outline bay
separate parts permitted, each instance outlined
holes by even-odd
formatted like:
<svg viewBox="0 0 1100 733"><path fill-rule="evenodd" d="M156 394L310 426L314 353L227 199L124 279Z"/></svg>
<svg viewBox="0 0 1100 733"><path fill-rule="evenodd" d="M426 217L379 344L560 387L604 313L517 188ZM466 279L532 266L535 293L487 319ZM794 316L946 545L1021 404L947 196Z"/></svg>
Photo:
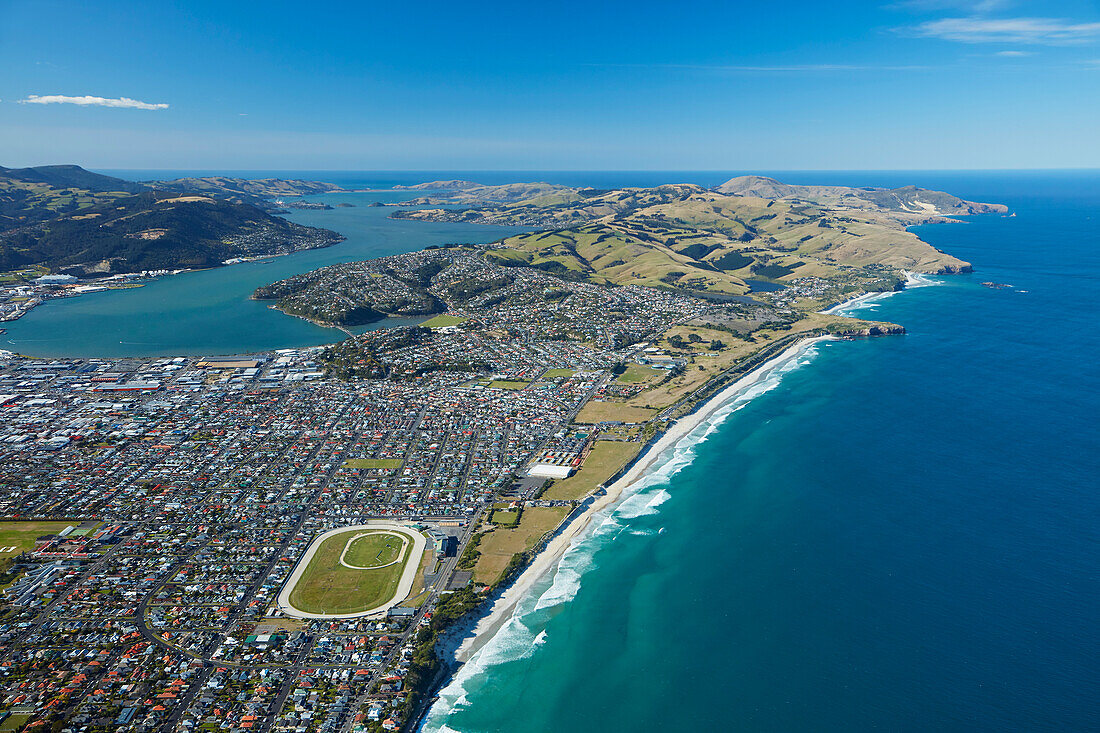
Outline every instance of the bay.
<svg viewBox="0 0 1100 733"><path fill-rule="evenodd" d="M518 232L522 228L422 222L390 219L393 207L370 207L371 202L397 202L418 196L412 192L376 191L313 196L308 199L331 204L349 203L354 205L326 210L295 210L285 217L298 223L331 229L344 235L347 239L330 247L229 266L159 278L139 288L106 291L47 301L19 320L3 324L8 333L0 335L0 348L39 357L98 357L241 354L281 348L313 346L342 340L344 333L275 311L269 302L250 300L251 293L259 286L328 265L404 253L446 243L484 243ZM387 319L355 331L415 323L420 319Z"/></svg>

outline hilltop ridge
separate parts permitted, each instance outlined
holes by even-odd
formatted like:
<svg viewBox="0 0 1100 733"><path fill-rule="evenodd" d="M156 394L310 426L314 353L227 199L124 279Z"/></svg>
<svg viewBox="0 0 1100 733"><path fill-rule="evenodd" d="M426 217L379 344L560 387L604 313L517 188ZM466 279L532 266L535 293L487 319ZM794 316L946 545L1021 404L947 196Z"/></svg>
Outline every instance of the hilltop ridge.
<svg viewBox="0 0 1100 733"><path fill-rule="evenodd" d="M783 199L803 199L814 203L841 208L875 208L899 215L911 215L916 219L938 216L966 215L984 213L1007 213L1007 206L967 201L947 193L920 188L912 185L892 189L818 185L792 185L764 176L748 175L733 178L718 186L713 190L730 196L753 197L776 200Z"/></svg>
<svg viewBox="0 0 1100 733"><path fill-rule="evenodd" d="M217 266L235 257L277 254L333 244L342 238L333 232L290 223L249 202L248 185L240 179L179 179L158 189L85 170L77 165L54 165L20 169L0 168L0 271L35 265L77 276L102 275L154 269L174 269ZM281 188L330 190L331 184L291 181ZM275 179L256 182L251 191L262 192L278 189ZM231 186L239 188L243 195L235 196Z"/></svg>
<svg viewBox="0 0 1100 733"><path fill-rule="evenodd" d="M343 187L329 183L296 179L281 179L277 178L249 179L219 176L189 177L166 180L154 180L147 182L149 187L159 190L173 191L180 193L202 193L230 200L239 203L248 203L271 213L281 211L280 207L270 199L281 197L293 197L345 191Z"/></svg>
<svg viewBox="0 0 1100 733"><path fill-rule="evenodd" d="M791 185L758 175L735 178L711 190L694 184L669 184L646 188L631 187L609 190L558 186L548 193L538 184L528 184L535 196L509 201L523 186L481 187L408 203L432 206L435 202L451 204L446 208L402 209L393 215L398 218L532 226L540 231L505 238L488 256L502 265L534 267L563 277L604 284L630 284L724 296L749 294L756 280L781 285L811 277L875 288L893 287L904 279L903 272L946 273L969 271L971 264L933 248L906 228L912 224L942 220L948 215L1008 211L1003 205L970 202L945 193L910 187L886 189Z"/></svg>

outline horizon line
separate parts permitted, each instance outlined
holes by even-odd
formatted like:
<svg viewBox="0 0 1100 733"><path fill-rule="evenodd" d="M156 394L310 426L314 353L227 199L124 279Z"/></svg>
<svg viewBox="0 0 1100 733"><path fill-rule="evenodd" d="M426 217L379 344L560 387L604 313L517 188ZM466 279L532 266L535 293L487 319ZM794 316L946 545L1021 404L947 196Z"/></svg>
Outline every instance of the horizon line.
<svg viewBox="0 0 1100 733"><path fill-rule="evenodd" d="M896 172L900 173L917 172L1031 172L1100 171L1100 166L1051 167L957 168L771 168L763 167L747 169L721 168L678 169L674 168L574 168L385 168L264 168L204 167L194 168L172 167L143 168L90 166L87 170L138 171L212 171L219 170L249 172L292 172L341 173L420 173L443 172L488 173L665 173L735 173L748 171L785 172ZM35 167L53 165L80 165L70 164L46 163L22 167Z"/></svg>

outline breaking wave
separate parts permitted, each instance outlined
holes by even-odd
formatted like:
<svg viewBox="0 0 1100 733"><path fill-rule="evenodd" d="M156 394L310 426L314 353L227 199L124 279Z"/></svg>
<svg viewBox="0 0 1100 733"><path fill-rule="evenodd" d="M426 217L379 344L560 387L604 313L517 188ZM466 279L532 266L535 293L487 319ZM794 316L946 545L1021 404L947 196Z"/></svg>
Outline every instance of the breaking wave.
<svg viewBox="0 0 1100 733"><path fill-rule="evenodd" d="M547 639L545 627L562 606L572 601L581 588L582 576L598 564L598 554L620 534L653 535L655 530L631 528L634 519L659 513L660 506L672 498L670 479L694 460L697 447L708 439L730 415L742 409L755 398L776 388L787 374L811 362L818 353L817 344L808 344L760 375L758 379L732 396L690 432L655 458L645 475L626 488L615 503L595 514L589 526L577 536L552 570L533 584L506 622L459 670L439 693L438 698L426 716L420 730L433 733L449 733L455 730L447 724L451 715L470 705L470 696L486 684L486 670L495 666L532 657Z"/></svg>
<svg viewBox="0 0 1100 733"><path fill-rule="evenodd" d="M853 315L859 312L877 309L883 301L903 291L895 291L866 294L844 302L823 311L824 314ZM946 284L944 280L924 274L905 272L905 290L933 286L940 286Z"/></svg>

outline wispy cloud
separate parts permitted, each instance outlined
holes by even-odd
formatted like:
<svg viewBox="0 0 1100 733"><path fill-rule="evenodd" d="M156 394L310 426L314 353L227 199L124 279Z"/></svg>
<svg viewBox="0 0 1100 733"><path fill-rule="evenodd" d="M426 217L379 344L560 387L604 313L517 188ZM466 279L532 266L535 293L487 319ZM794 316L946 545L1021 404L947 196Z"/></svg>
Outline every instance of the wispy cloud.
<svg viewBox="0 0 1100 733"><path fill-rule="evenodd" d="M666 64L597 63L585 65L586 66L649 69L675 69L726 72L799 73L865 71L920 71L932 69L937 67L921 65L863 65L841 64L810 64L776 65Z"/></svg>
<svg viewBox="0 0 1100 733"><path fill-rule="evenodd" d="M926 70L932 67L920 65L858 65L836 64L806 64L804 65L778 65L770 66L738 65L695 67L689 68L702 68L720 71L768 72L833 72L856 71L913 71Z"/></svg>
<svg viewBox="0 0 1100 733"><path fill-rule="evenodd" d="M1006 50L995 52L993 56L1014 58L1019 57L1024 57L1035 56L1034 52L1015 50Z"/></svg>
<svg viewBox="0 0 1100 733"><path fill-rule="evenodd" d="M168 103L149 103L125 97L115 98L107 98L95 96L39 95L29 95L24 99L18 101L22 104L71 104L83 106L100 106L105 107L150 110L160 110L169 108Z"/></svg>
<svg viewBox="0 0 1100 733"><path fill-rule="evenodd" d="M947 10L959 10L972 13L987 13L1014 4L1013 0L899 0L886 6L890 9L917 12L927 12Z"/></svg>
<svg viewBox="0 0 1100 733"><path fill-rule="evenodd" d="M1076 23L1064 19L1023 17L998 19L991 18L968 17L964 18L947 18L923 23L906 30L915 35L965 43L1013 43L1059 45L1090 42L1100 36L1100 22Z"/></svg>

